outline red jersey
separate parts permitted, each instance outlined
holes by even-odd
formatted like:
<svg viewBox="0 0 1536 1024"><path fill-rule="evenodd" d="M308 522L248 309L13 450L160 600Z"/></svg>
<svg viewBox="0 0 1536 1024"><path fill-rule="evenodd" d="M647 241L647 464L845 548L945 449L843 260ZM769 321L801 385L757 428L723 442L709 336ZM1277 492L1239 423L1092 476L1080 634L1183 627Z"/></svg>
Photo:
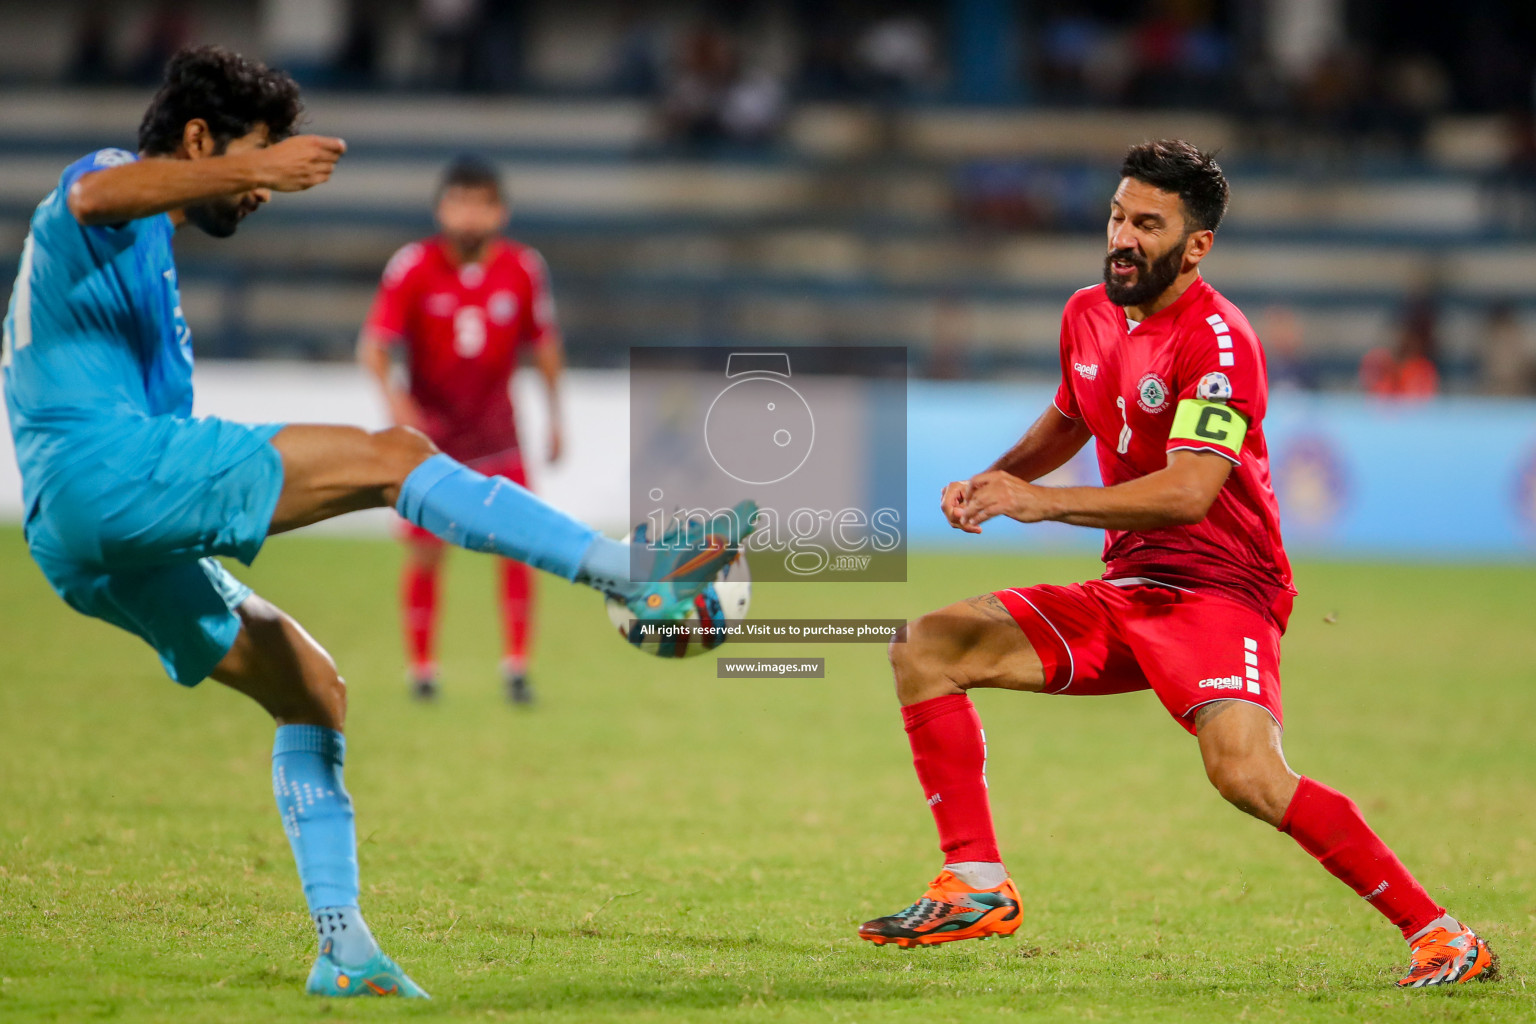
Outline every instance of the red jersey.
<svg viewBox="0 0 1536 1024"><path fill-rule="evenodd" d="M507 240L494 241L484 263L457 265L443 239L435 238L405 245L390 259L365 326L391 343L404 346L412 396L422 411L424 432L449 455L466 462L517 449L518 443L509 387L521 346L542 344L554 329L554 311L544 262L535 250Z"/></svg>
<svg viewBox="0 0 1536 1024"><path fill-rule="evenodd" d="M1138 324L1129 321L1123 308L1110 302L1102 285L1079 290L1066 304L1059 343L1063 378L1054 403L1061 413L1084 422L1095 437L1102 482L1109 487L1164 469L1170 450L1210 450L1235 464L1206 517L1197 524L1138 531L1106 530L1104 579L1150 578L1194 590L1215 590L1268 613L1284 629L1294 591L1290 566L1283 548L1262 421L1267 410L1267 372L1262 346L1243 314L1200 277L1172 304Z"/></svg>

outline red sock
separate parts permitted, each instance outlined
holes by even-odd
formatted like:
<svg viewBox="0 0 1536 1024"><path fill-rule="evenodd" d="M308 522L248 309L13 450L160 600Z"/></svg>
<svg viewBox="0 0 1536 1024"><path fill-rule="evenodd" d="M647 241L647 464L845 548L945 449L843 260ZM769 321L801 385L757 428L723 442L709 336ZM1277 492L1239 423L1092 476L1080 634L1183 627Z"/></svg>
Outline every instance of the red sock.
<svg viewBox="0 0 1536 1024"><path fill-rule="evenodd" d="M1000 861L987 794L985 737L980 720L968 695L958 694L934 698L901 708L913 755L915 768L936 823L946 863Z"/></svg>
<svg viewBox="0 0 1536 1024"><path fill-rule="evenodd" d="M1290 836L1329 871L1375 907L1408 937L1445 913L1366 823L1358 807L1348 796L1304 776L1278 828Z"/></svg>
<svg viewBox="0 0 1536 1024"><path fill-rule="evenodd" d="M418 674L431 673L433 666L433 649L436 613L438 598L438 573L436 567L424 567L408 560L402 575L401 598L408 654L412 671Z"/></svg>
<svg viewBox="0 0 1536 1024"><path fill-rule="evenodd" d="M504 651L506 662L513 672L520 674L525 670L527 662L532 610L532 573L526 564L504 559L501 563L501 605L504 622Z"/></svg>

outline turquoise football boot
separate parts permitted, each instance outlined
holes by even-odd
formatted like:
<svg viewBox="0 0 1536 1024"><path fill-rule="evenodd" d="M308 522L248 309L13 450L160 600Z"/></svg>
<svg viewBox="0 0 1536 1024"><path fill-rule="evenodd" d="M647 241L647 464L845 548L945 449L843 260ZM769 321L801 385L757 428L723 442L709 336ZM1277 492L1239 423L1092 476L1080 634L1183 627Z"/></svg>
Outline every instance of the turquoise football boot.
<svg viewBox="0 0 1536 1024"><path fill-rule="evenodd" d="M636 620L681 620L689 614L697 597L739 553L744 542L755 530L758 507L754 501L746 500L735 506L727 522L695 520L673 523L662 539L647 577L653 582L635 583L633 592L620 595ZM646 524L636 528L632 544L646 545Z"/></svg>
<svg viewBox="0 0 1536 1024"><path fill-rule="evenodd" d="M313 995L339 997L395 996L427 999L431 997L404 973L387 955L380 951L360 967L345 967L334 960L330 954L330 945L328 941L312 968L306 986L306 993Z"/></svg>

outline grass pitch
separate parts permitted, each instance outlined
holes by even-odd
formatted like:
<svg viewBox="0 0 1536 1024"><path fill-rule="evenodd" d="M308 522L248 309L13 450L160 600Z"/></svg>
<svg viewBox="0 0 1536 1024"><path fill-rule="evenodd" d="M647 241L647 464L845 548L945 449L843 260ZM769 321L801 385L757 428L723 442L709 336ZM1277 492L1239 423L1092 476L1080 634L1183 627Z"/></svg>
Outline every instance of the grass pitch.
<svg viewBox="0 0 1536 1024"><path fill-rule="evenodd" d="M403 691L394 596L398 550L387 541L279 538L244 577L306 624L334 653L353 689L347 779L358 805L365 912L385 947L437 998L432 1002L320 1002L300 994L314 942L269 787L270 724L252 703L211 683L186 693L166 680L140 641L72 613L48 591L13 529L0 539L0 1020L687 1020L1524 1021L1536 1018L1531 946L1536 937L1535 573L1531 569L1305 565L1284 664L1291 763L1355 796L1380 832L1443 901L1485 932L1504 958L1503 983L1407 994L1390 987L1407 958L1396 932L1284 837L1226 807L1204 781L1194 744L1148 694L1091 700L982 692L995 810L1005 854L1027 900L1027 921L1016 939L903 952L857 941L857 923L910 902L940 863L878 646L737 648L767 655L826 654L826 680L716 680L712 658L666 665L629 650L610 634L595 595L545 581L536 676L543 703L523 713L500 702L490 564L465 554L451 560L440 706L415 707ZM910 615L995 586L1079 578L1094 571L1085 561L943 555L914 557L907 586L759 586L753 612L774 617Z"/></svg>

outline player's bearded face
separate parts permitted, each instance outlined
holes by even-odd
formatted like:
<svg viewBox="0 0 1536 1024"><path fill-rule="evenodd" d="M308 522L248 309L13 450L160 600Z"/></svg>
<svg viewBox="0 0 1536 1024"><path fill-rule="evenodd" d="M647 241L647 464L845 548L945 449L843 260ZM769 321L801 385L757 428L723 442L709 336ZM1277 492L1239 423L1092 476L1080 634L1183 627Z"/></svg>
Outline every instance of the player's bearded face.
<svg viewBox="0 0 1536 1024"><path fill-rule="evenodd" d="M1173 284L1182 268L1188 236L1186 235L1162 254L1150 260L1141 252L1127 248L1113 249L1106 255L1103 272L1106 294L1110 301L1122 307L1146 305L1154 300ZM1136 274L1128 281L1114 271L1116 262L1128 262L1135 267Z"/></svg>
<svg viewBox="0 0 1536 1024"><path fill-rule="evenodd" d="M217 238L227 238L234 234L247 211L244 197L221 197L206 202L185 207L187 220L211 236Z"/></svg>
<svg viewBox="0 0 1536 1024"><path fill-rule="evenodd" d="M225 238L232 236L245 216L259 208L267 196L262 189L229 196L220 197L184 207L186 219L212 237ZM215 148L215 155L231 155L265 147L269 141L269 134L265 124L259 124L245 136L223 142Z"/></svg>

